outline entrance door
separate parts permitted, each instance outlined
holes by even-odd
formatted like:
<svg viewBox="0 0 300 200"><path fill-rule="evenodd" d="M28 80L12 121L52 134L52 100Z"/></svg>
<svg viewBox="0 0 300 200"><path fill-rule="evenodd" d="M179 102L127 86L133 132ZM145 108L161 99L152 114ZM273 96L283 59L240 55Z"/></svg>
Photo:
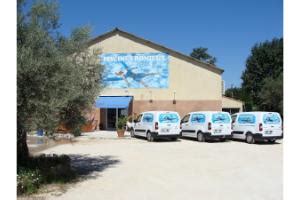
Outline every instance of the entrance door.
<svg viewBox="0 0 300 200"><path fill-rule="evenodd" d="M107 110L107 129L115 129L116 127L116 123L119 117L120 118L122 116L126 116L128 115L128 111L127 109L123 109L119 108L118 109L114 108L110 108L108 109Z"/></svg>
<svg viewBox="0 0 300 200"><path fill-rule="evenodd" d="M115 129L116 121L116 109L112 108L114 109L107 109L107 129Z"/></svg>

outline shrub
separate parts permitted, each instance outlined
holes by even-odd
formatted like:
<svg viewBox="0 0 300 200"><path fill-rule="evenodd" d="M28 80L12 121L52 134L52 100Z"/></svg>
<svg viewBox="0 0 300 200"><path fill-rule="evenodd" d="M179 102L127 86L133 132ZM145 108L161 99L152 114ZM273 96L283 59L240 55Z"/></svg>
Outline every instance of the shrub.
<svg viewBox="0 0 300 200"><path fill-rule="evenodd" d="M61 155L59 156L54 154L52 155L47 155L43 154L36 157L30 157L26 163L22 163L22 165L18 166L17 175L17 194L24 194L22 193L30 194L36 192L41 184L54 183L63 183L68 182L73 180L77 177L75 173L71 167L71 160L69 156L65 155Z"/></svg>
<svg viewBox="0 0 300 200"><path fill-rule="evenodd" d="M39 188L42 181L42 178L39 172L39 170L35 170L27 169L21 168L23 169L20 169L17 175L17 194L21 194L25 193L30 194L36 192L38 188Z"/></svg>
<svg viewBox="0 0 300 200"><path fill-rule="evenodd" d="M125 116L121 116L120 118L119 116L117 123L116 124L116 128L117 130L121 130L125 129L127 120L127 117Z"/></svg>
<svg viewBox="0 0 300 200"><path fill-rule="evenodd" d="M81 128L79 127L77 127L75 128L70 132L76 137L77 137L81 135Z"/></svg>

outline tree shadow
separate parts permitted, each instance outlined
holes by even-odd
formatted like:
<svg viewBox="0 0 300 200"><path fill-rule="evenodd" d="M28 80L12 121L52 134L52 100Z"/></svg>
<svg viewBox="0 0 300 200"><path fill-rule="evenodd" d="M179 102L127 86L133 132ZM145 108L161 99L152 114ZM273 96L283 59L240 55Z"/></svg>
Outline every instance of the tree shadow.
<svg viewBox="0 0 300 200"><path fill-rule="evenodd" d="M99 174L99 172L103 172L103 171L116 165L120 163L120 160L115 158L112 156L90 156L87 154L82 155L76 154L70 154L72 155L68 155L71 159L71 166L80 180L92 178L97 178Z"/></svg>

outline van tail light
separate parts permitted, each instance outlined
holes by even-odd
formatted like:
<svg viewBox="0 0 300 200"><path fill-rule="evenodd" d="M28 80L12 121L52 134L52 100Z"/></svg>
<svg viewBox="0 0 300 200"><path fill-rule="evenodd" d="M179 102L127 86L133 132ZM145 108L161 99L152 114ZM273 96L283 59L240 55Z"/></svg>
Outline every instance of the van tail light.
<svg viewBox="0 0 300 200"><path fill-rule="evenodd" d="M182 129L182 124L180 124L180 129Z"/></svg>
<svg viewBox="0 0 300 200"><path fill-rule="evenodd" d="M158 128L158 122L155 122L155 130L158 130L159 126Z"/></svg>
<svg viewBox="0 0 300 200"><path fill-rule="evenodd" d="M263 127L262 123L259 123L259 131L263 131Z"/></svg>
<svg viewBox="0 0 300 200"><path fill-rule="evenodd" d="M211 128L211 122L208 122L208 130L211 130L212 126Z"/></svg>

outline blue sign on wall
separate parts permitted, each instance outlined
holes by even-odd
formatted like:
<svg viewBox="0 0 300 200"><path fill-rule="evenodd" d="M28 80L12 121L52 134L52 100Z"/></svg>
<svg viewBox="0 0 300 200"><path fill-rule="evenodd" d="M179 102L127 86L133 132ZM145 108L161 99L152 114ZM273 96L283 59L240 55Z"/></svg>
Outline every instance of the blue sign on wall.
<svg viewBox="0 0 300 200"><path fill-rule="evenodd" d="M169 58L168 54L164 53L106 53L100 55L101 64L104 65L103 80L106 87L111 88L168 88L169 69L168 68Z"/></svg>

